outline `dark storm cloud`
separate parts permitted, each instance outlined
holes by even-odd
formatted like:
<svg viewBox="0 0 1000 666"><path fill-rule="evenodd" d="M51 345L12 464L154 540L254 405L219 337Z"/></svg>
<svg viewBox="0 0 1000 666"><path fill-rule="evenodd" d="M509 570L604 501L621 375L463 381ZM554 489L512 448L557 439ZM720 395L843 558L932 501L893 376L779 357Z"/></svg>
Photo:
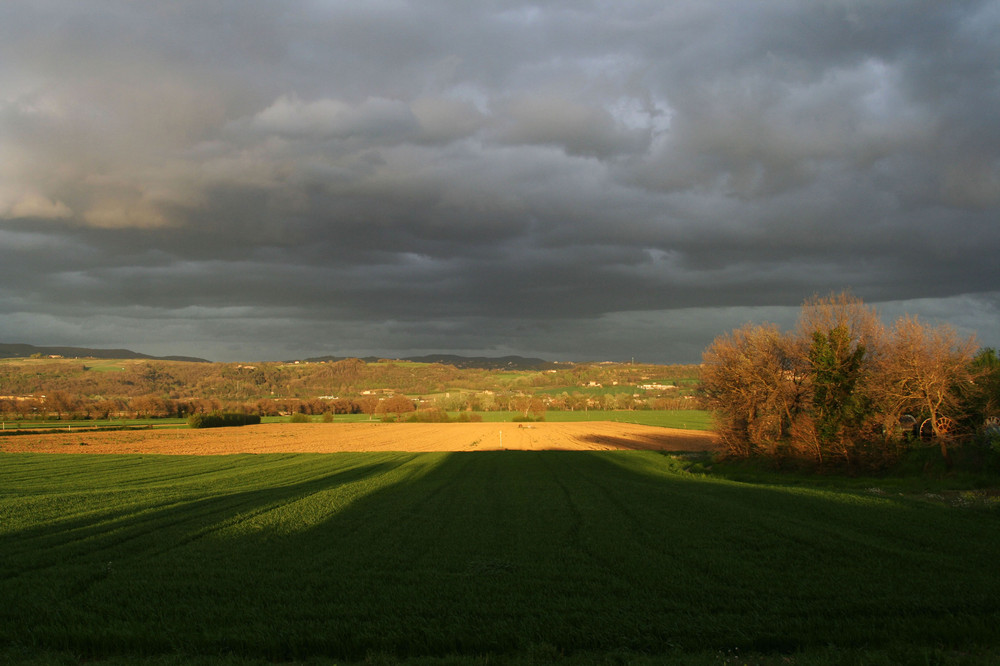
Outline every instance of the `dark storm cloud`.
<svg viewBox="0 0 1000 666"><path fill-rule="evenodd" d="M555 358L637 357L652 360L694 360L710 338L750 318L789 321L805 296L846 288L893 313L908 309L979 332L983 343L998 345L1000 150L999 2L989 2L455 3L228 2L145 4L54 0L3 5L0 14L0 340L132 347L145 351L246 359L333 353L452 351L537 354Z"/></svg>

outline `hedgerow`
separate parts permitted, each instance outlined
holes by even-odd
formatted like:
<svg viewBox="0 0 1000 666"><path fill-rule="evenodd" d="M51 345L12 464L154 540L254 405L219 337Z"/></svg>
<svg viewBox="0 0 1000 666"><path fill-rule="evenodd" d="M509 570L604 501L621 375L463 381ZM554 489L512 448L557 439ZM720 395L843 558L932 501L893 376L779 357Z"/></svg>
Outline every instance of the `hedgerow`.
<svg viewBox="0 0 1000 666"><path fill-rule="evenodd" d="M235 427L238 426L259 424L261 420L260 416L255 414L231 413L213 413L207 414L202 413L193 415L188 418L189 428Z"/></svg>

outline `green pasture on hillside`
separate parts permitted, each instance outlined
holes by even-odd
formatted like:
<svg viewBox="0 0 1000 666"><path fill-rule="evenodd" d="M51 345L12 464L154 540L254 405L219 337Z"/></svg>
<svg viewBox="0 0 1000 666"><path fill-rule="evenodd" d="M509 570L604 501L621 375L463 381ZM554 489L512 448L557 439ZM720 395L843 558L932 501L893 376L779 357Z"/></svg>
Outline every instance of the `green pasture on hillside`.
<svg viewBox="0 0 1000 666"><path fill-rule="evenodd" d="M553 452L188 456L0 454L0 661L131 663L248 663L303 661L314 663L664 663L989 663L1000 658L1000 515L990 502L956 503L937 496L902 496L873 487L852 490L741 483L687 473L680 458L649 452Z"/></svg>
<svg viewBox="0 0 1000 666"><path fill-rule="evenodd" d="M595 386L563 386L540 388L535 391L536 394L545 394L555 396L565 394L569 395L580 394L593 397L605 395L633 394L646 395L648 391L629 384L617 384L619 385ZM652 380L648 383L672 384L683 394L690 394L701 382L697 379L667 379L663 380ZM659 390L653 393L658 394Z"/></svg>
<svg viewBox="0 0 1000 666"><path fill-rule="evenodd" d="M82 362L90 371L101 372L121 372L125 370L127 365L133 364L134 362L118 360L109 360L87 359Z"/></svg>

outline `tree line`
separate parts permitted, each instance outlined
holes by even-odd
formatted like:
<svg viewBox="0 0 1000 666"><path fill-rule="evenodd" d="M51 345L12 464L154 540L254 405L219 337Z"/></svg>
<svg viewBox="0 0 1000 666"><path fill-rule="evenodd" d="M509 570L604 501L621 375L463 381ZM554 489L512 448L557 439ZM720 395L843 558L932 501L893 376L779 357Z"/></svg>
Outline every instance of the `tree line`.
<svg viewBox="0 0 1000 666"><path fill-rule="evenodd" d="M23 397L61 392L93 401L102 397L132 399L150 394L175 400L214 399L232 402L293 398L307 400L323 395L358 398L366 391L392 391L408 395L425 395L466 391L502 393L531 393L551 388L584 387L594 383L609 387L672 379L693 380L697 378L697 366L670 366L643 364L566 364L558 370L536 371L504 371L391 361L367 363L359 359L309 363L198 363L148 360L111 363L88 359L15 359L0 361L0 396Z"/></svg>
<svg viewBox="0 0 1000 666"><path fill-rule="evenodd" d="M212 398L174 399L152 394L129 397L91 398L62 391L54 391L42 397L0 397L0 415L6 420L83 420L183 418L199 415L229 412L247 415L268 416L343 414L399 414L415 410L415 403L405 396L397 394L381 399L371 396L331 399L306 399L292 398L243 401L223 400Z"/></svg>
<svg viewBox="0 0 1000 666"><path fill-rule="evenodd" d="M891 326L884 326L875 309L846 292L805 300L795 330L783 331L773 324L749 324L716 338L703 354L701 388L704 405L715 413L720 438L729 456L786 457L851 464L878 465L890 462L918 440L934 440L950 466L950 449L961 443L995 436L996 417L1000 416L1000 364L993 349L978 349L974 337L963 337L949 325L932 325L913 316L902 316Z"/></svg>
<svg viewBox="0 0 1000 666"><path fill-rule="evenodd" d="M416 400L398 393L332 398L262 398L254 400L239 400L212 398L172 398L153 393L131 396L94 397L77 395L67 391L57 390L38 396L0 396L0 417L6 421L33 420L82 420L186 418L196 415L229 412L269 417L299 414L310 416L356 414L380 415L400 415L419 410L433 410L464 413L491 411L513 411L536 416L548 410L586 411L592 410L694 409L698 406L697 401L673 397L636 398L630 393L588 395L584 394L561 394L552 396L511 391L483 393L467 392L424 400Z"/></svg>

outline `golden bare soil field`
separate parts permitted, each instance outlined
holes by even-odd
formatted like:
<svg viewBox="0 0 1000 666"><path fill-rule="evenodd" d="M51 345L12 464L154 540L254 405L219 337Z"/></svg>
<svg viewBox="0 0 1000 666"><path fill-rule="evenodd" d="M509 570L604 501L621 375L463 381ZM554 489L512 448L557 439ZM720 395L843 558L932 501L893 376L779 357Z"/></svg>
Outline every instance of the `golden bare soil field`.
<svg viewBox="0 0 1000 666"><path fill-rule="evenodd" d="M404 424L359 423L341 424L268 424L231 428L59 433L39 435L20 435L0 438L0 452L21 452L115 454L132 453L186 455L208 455L250 453L315 453L389 451L418 452L442 451L523 450L662 450L693 451L714 450L716 443L713 433L609 422L543 423L525 424L499 423Z"/></svg>

